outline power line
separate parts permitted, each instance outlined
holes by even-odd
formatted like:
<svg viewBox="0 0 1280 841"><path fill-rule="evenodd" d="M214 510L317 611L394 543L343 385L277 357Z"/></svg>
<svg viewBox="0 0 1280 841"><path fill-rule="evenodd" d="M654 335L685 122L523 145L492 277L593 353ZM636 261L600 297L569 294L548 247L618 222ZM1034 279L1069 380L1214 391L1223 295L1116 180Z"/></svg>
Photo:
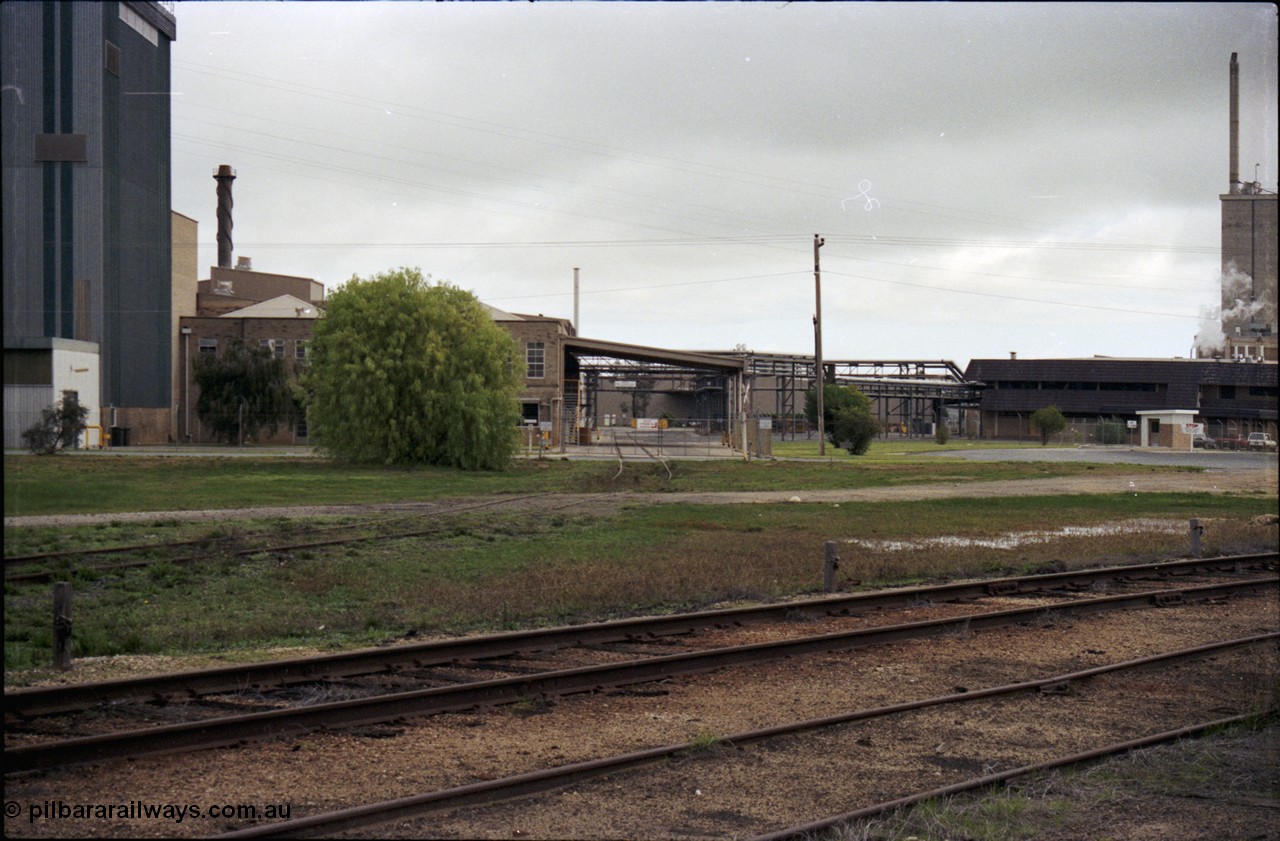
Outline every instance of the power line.
<svg viewBox="0 0 1280 841"><path fill-rule="evenodd" d="M1070 307L1123 313L1134 315L1145 315L1172 318L1192 319L1198 321L1202 321L1204 316L1142 310L1101 305L1071 302L1053 301L994 293L934 286L924 284L837 272L828 270L824 273L859 280L863 280L927 290L932 292L960 294L1051 306Z"/></svg>

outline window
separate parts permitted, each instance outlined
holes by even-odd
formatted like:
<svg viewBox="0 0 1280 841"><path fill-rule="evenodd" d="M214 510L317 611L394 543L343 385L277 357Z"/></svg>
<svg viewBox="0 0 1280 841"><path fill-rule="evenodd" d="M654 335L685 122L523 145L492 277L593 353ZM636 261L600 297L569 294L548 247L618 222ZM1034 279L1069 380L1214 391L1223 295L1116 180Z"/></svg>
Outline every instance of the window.
<svg viewBox="0 0 1280 841"><path fill-rule="evenodd" d="M285 340L267 339L259 339L259 348L269 350L276 359L284 359L285 345Z"/></svg>
<svg viewBox="0 0 1280 841"><path fill-rule="evenodd" d="M527 378L545 378L545 342L527 342L526 349Z"/></svg>
<svg viewBox="0 0 1280 841"><path fill-rule="evenodd" d="M198 341L198 352L200 353L217 354L217 338L200 338Z"/></svg>
<svg viewBox="0 0 1280 841"><path fill-rule="evenodd" d="M1236 385L1221 385L1219 389L1221 399L1229 399L1233 400L1236 399Z"/></svg>
<svg viewBox="0 0 1280 841"><path fill-rule="evenodd" d="M307 362L308 344L308 340L300 339L295 341L295 359L299 362Z"/></svg>

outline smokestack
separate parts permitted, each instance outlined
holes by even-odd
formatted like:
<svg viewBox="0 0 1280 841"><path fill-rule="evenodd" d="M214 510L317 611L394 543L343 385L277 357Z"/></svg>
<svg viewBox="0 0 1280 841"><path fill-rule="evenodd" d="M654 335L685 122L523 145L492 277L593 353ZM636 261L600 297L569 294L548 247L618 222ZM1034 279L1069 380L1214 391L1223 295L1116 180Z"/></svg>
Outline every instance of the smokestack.
<svg viewBox="0 0 1280 841"><path fill-rule="evenodd" d="M217 183L217 233L218 267L228 269L232 268L233 243L231 234L233 226L232 215L232 183L237 176L229 165L220 165L213 177Z"/></svg>
<svg viewBox="0 0 1280 841"><path fill-rule="evenodd" d="M1230 62L1229 115L1230 126L1229 153L1229 193L1235 195L1240 193L1240 189L1238 140L1239 130L1239 66L1237 60L1237 53L1232 53Z"/></svg>

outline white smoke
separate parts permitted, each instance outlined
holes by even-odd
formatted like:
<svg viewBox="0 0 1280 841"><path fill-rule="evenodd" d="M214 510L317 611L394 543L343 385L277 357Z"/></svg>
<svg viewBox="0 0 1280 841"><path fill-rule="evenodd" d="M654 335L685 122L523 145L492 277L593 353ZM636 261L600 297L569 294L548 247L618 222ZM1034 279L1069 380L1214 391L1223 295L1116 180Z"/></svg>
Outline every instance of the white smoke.
<svg viewBox="0 0 1280 841"><path fill-rule="evenodd" d="M1251 336L1251 326L1259 323L1274 324L1276 320L1275 299L1274 289L1268 296L1265 290L1257 290L1262 294L1254 301L1255 290L1253 280L1250 276L1238 270L1232 261L1221 275L1220 285L1222 302L1219 306L1202 308L1200 327L1194 339L1194 348L1196 356L1204 358L1224 355L1227 337L1236 335Z"/></svg>

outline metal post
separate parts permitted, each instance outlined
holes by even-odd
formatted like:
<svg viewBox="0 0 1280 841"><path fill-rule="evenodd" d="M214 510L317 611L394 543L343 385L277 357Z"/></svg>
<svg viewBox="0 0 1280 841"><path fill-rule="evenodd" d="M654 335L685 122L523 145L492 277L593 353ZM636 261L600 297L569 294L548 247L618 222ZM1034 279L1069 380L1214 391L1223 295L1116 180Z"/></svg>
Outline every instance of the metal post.
<svg viewBox="0 0 1280 841"><path fill-rule="evenodd" d="M837 552L837 545L835 541L825 541L824 547L823 584L825 592L833 592L835 588L835 572L839 565L839 558Z"/></svg>
<svg viewBox="0 0 1280 841"><path fill-rule="evenodd" d="M819 438L819 456L825 456L824 379L822 342L821 297L819 250L825 242L821 235L815 234L813 250L814 256L815 304L814 326L815 330L815 376L817 421Z"/></svg>
<svg viewBox="0 0 1280 841"><path fill-rule="evenodd" d="M1189 528L1192 556L1197 559L1202 558L1201 538L1204 531L1204 527L1199 520L1194 518L1189 520Z"/></svg>
<svg viewBox="0 0 1280 841"><path fill-rule="evenodd" d="M53 602L53 659L55 667L62 669L70 669L72 664L71 649L71 601L72 591L70 582L57 582L54 587Z"/></svg>
<svg viewBox="0 0 1280 841"><path fill-rule="evenodd" d="M191 439L189 419L190 415L190 362L189 347L191 328L180 328L184 338L184 386L183 393L184 415L184 436L188 444Z"/></svg>

